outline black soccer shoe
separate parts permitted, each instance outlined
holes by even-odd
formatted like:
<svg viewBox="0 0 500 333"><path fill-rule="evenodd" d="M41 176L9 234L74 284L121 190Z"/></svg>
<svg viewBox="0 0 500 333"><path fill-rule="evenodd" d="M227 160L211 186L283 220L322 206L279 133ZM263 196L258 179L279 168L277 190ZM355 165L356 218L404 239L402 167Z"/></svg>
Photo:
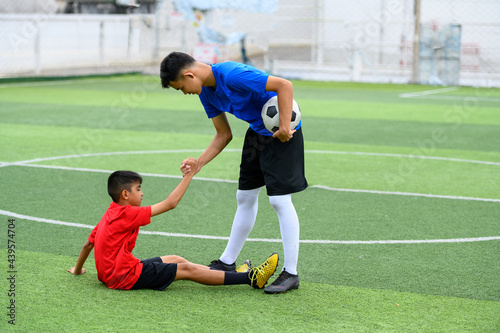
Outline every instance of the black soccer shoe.
<svg viewBox="0 0 500 333"><path fill-rule="evenodd" d="M298 289L299 285L299 279L298 275L293 275L289 273L284 270L273 283L265 288L264 292L268 294L273 294L284 293L289 290Z"/></svg>
<svg viewBox="0 0 500 333"><path fill-rule="evenodd" d="M207 266L211 268L211 269L225 271L234 271L236 270L236 266L235 263L234 263L230 265L226 264L218 259L219 260L214 260Z"/></svg>

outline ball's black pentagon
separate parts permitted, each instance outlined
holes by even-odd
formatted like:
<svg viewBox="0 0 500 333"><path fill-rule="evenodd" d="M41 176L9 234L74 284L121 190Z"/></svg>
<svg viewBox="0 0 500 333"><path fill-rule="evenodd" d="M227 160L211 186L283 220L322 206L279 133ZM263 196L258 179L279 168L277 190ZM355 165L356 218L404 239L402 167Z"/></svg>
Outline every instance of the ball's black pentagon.
<svg viewBox="0 0 500 333"><path fill-rule="evenodd" d="M292 110L291 122L294 122L296 120L296 116L297 116L296 112Z"/></svg>
<svg viewBox="0 0 500 333"><path fill-rule="evenodd" d="M279 126L274 126L272 129L272 131L273 133L279 130Z"/></svg>
<svg viewBox="0 0 500 333"><path fill-rule="evenodd" d="M270 118L272 119L278 112L276 107L275 106L271 106L267 108L266 115Z"/></svg>

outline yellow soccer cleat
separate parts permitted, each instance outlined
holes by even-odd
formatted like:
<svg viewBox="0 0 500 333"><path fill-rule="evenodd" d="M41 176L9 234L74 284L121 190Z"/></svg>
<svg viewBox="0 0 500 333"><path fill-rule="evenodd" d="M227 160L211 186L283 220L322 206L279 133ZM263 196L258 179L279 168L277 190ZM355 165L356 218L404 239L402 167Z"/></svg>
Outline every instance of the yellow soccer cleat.
<svg viewBox="0 0 500 333"><path fill-rule="evenodd" d="M243 264L237 267L236 268L236 272L239 273L246 273L250 271L253 267L251 262L250 260L246 260Z"/></svg>
<svg viewBox="0 0 500 333"><path fill-rule="evenodd" d="M262 289L266 284L268 280L275 272L278 265L279 258L278 253L274 252L271 256L269 256L265 262L260 265L256 267L251 268L249 272L249 277L251 282L251 286L257 289Z"/></svg>

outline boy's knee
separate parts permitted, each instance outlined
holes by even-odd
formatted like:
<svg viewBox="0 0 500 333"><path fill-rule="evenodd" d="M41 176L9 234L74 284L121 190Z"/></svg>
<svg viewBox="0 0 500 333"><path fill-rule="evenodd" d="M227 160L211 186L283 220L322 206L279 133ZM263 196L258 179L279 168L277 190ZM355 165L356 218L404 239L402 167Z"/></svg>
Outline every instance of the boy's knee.
<svg viewBox="0 0 500 333"><path fill-rule="evenodd" d="M175 255L167 255L161 257L163 263L188 263L188 261L182 257Z"/></svg>
<svg viewBox="0 0 500 333"><path fill-rule="evenodd" d="M259 189L247 190L237 190L236 195L237 202L239 205L248 204L254 204L258 199L261 188L257 188Z"/></svg>
<svg viewBox="0 0 500 333"><path fill-rule="evenodd" d="M285 204L286 205L290 203L291 203L291 195L289 194L285 195L273 196L269 196L269 201L275 210Z"/></svg>
<svg viewBox="0 0 500 333"><path fill-rule="evenodd" d="M189 261L184 258L176 255L175 257L174 255L176 262L177 263L189 263L187 262Z"/></svg>
<svg viewBox="0 0 500 333"><path fill-rule="evenodd" d="M188 275L189 276L193 274L197 269L194 265L190 264L186 264L180 263L181 264L177 264L177 270L178 274L179 272L183 274L184 276Z"/></svg>

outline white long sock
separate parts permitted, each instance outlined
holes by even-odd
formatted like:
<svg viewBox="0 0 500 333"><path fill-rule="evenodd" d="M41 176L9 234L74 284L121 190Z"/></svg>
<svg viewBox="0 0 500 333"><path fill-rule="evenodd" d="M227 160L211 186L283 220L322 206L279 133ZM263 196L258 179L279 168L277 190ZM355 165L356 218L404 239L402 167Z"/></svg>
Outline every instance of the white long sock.
<svg viewBox="0 0 500 333"><path fill-rule="evenodd" d="M299 237L300 229L298 217L291 198L291 194L288 195L274 196L269 197L270 202L278 216L279 220L284 252L284 264L283 268L290 274L297 274L297 268L299 248Z"/></svg>
<svg viewBox="0 0 500 333"><path fill-rule="evenodd" d="M226 264L231 264L235 262L243 246L255 223L258 209L258 198L261 188L249 190L237 190L236 194L237 204L238 204L236 213L234 219L229 240L225 250L219 259Z"/></svg>

